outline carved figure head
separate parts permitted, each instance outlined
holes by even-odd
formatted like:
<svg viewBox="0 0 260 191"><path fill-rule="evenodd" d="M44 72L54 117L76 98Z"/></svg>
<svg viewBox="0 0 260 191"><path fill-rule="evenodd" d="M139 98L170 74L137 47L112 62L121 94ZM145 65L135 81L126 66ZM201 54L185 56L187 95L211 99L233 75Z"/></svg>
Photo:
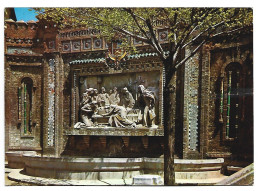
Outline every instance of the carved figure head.
<svg viewBox="0 0 260 191"><path fill-rule="evenodd" d="M94 89L94 95L97 95L98 94L98 90L96 89Z"/></svg>
<svg viewBox="0 0 260 191"><path fill-rule="evenodd" d="M139 93L143 93L143 92L145 89L146 88L142 85L139 85L138 87L138 91Z"/></svg>
<svg viewBox="0 0 260 191"><path fill-rule="evenodd" d="M101 93L105 93L106 92L105 87L102 87L101 89Z"/></svg>
<svg viewBox="0 0 260 191"><path fill-rule="evenodd" d="M94 89L93 88L89 88L88 91L88 95L93 95L94 93Z"/></svg>

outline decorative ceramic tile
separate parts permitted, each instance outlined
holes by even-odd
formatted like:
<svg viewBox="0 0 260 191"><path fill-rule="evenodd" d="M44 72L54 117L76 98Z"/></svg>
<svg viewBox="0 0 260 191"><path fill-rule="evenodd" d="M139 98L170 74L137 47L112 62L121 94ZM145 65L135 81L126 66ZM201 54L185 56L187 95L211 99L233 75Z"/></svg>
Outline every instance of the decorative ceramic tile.
<svg viewBox="0 0 260 191"><path fill-rule="evenodd" d="M102 40L100 39L94 39L94 43L93 41L94 47L96 49L101 49L102 47Z"/></svg>
<svg viewBox="0 0 260 191"><path fill-rule="evenodd" d="M77 87L76 82L77 84L77 72L74 72L73 77L73 92L74 96L72 97L74 97L73 102L74 102L73 113L73 121L76 122L75 119L76 121L76 99Z"/></svg>
<svg viewBox="0 0 260 191"><path fill-rule="evenodd" d="M66 52L69 52L71 50L71 46L70 42L62 42L62 50Z"/></svg>
<svg viewBox="0 0 260 191"><path fill-rule="evenodd" d="M199 72L197 64L193 59L190 59L185 65L185 76L186 74L185 81L185 92L187 103L186 101L187 107L187 114L188 136L188 141L189 139L188 145L189 149L193 151L196 151L198 146L198 112L199 114L198 107L198 94L199 82L198 80ZM196 56L194 56L195 60Z"/></svg>
<svg viewBox="0 0 260 191"><path fill-rule="evenodd" d="M159 41L167 41L168 39L168 31L167 30L159 32Z"/></svg>
<svg viewBox="0 0 260 191"><path fill-rule="evenodd" d="M72 41L72 50L75 51L80 50L81 45L81 41L79 40L77 41Z"/></svg>
<svg viewBox="0 0 260 191"><path fill-rule="evenodd" d="M48 48L51 49L55 49L55 41L49 41L48 44Z"/></svg>
<svg viewBox="0 0 260 191"><path fill-rule="evenodd" d="M91 44L91 39L87 39L83 40L83 49L86 50L91 49L92 43Z"/></svg>
<svg viewBox="0 0 260 191"><path fill-rule="evenodd" d="M55 109L54 111L55 103L55 63L54 59L50 59L49 62L48 82L48 119L48 143L47 141L48 146L54 146L55 122L55 114L54 116Z"/></svg>

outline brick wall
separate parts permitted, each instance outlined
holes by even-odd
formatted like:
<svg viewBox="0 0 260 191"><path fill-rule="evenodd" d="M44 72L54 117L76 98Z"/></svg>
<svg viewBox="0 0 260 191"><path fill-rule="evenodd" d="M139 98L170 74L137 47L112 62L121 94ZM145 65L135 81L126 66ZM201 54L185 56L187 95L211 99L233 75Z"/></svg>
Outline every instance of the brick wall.
<svg viewBox="0 0 260 191"><path fill-rule="evenodd" d="M42 71L41 67L36 67L28 66L32 63L20 63L20 66L15 65L11 62L6 62L7 68L5 71L7 79L6 77L5 86L5 92L6 112L7 110L6 117L6 133L8 133L8 147L6 144L6 149L31 150L41 150L41 132L42 104L41 100L42 94ZM25 136L22 131L21 124L23 122L18 120L18 88L21 87L21 80L26 77L32 78L33 84L33 92L32 109L33 115L32 119L35 124L32 128L32 132L30 136Z"/></svg>
<svg viewBox="0 0 260 191"><path fill-rule="evenodd" d="M233 159L238 158L251 158L252 161L253 153L253 145L252 141L253 135L252 128L253 130L253 106L251 101L253 96L252 82L248 73L252 73L252 44L247 44L243 45L230 43L229 45L223 45L211 50L208 54L210 58L210 67L204 75L205 83L203 86L203 94L205 94L205 90L209 87L208 98L208 106L203 106L204 112L203 117L204 128L207 128L205 137L207 148L206 147L208 157L232 157ZM242 68L240 83L242 93L240 96L239 114L239 119L240 119L238 131L238 137L234 139L227 139L225 132L226 124L225 115L223 123L219 122L220 92L220 78L225 75L225 67L229 64L234 62L239 63ZM224 114L226 113L227 103L224 93ZM247 113L246 117L242 117L243 114L246 107ZM210 81L207 81L207 75L210 74ZM203 103L207 103L206 99Z"/></svg>

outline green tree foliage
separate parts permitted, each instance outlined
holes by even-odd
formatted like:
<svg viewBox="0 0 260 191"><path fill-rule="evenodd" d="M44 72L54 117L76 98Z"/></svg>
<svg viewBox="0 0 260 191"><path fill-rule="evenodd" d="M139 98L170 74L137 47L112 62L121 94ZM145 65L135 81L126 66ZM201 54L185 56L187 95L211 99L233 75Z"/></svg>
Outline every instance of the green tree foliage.
<svg viewBox="0 0 260 191"><path fill-rule="evenodd" d="M169 61L164 64L169 64L174 71L175 69L186 61L198 51L200 47L212 38L217 36L231 33L252 25L253 19L252 9L248 8L37 8L40 19L44 19L51 20L59 24L60 28L86 26L92 28L101 29L101 35L109 39L113 38L116 35L120 35L120 37L125 43L125 45L131 46L133 45L126 42L129 36L136 38L143 41L153 47L163 61ZM158 41L158 36L155 31L157 27L156 28L155 22L159 20L165 21L166 25L169 30L170 50L164 50ZM181 59L177 59L184 48L190 45L193 45L196 40L196 45L190 54ZM165 54L166 51L170 51L170 54Z"/></svg>

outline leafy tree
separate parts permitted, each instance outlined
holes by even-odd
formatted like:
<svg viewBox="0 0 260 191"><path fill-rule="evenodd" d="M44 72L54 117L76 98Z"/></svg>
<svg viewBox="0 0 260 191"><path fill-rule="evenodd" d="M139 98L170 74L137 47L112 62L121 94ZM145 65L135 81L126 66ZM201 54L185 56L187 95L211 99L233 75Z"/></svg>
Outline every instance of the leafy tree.
<svg viewBox="0 0 260 191"><path fill-rule="evenodd" d="M175 109L175 104L170 105L176 95L171 89L176 86L175 79L177 69L198 52L203 45L215 37L223 35L229 35L247 28L251 28L253 17L252 9L248 8L43 8L36 8L39 14L39 19L44 19L51 20L59 24L60 28L85 26L101 30L101 35L110 39L119 34L128 47L127 36L141 40L151 46L158 55L163 63L166 71L165 82L164 103L165 152L164 156L165 160L165 184L170 185L174 185L174 138L173 134L174 128L173 116L171 119L168 114ZM168 30L169 42L167 47L163 47L159 42L156 32L157 27L155 24L157 20L163 21ZM183 54L186 48L192 48L188 55ZM168 55L165 51L169 51Z"/></svg>

